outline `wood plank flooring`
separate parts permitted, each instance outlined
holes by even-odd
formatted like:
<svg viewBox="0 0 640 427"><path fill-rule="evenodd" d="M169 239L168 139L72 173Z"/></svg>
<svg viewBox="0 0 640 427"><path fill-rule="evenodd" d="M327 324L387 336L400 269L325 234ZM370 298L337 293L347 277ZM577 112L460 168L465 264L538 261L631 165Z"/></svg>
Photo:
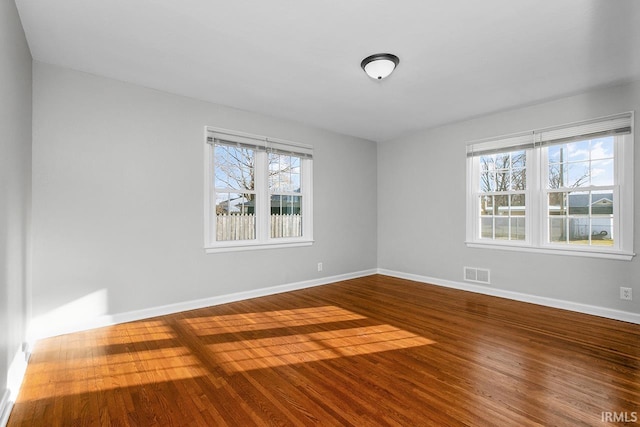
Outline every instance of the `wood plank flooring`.
<svg viewBox="0 0 640 427"><path fill-rule="evenodd" d="M9 426L247 426L256 425L391 426L569 426L640 425L640 325L627 323L376 275L323 286L41 340L35 347L22 388L9 421Z"/></svg>

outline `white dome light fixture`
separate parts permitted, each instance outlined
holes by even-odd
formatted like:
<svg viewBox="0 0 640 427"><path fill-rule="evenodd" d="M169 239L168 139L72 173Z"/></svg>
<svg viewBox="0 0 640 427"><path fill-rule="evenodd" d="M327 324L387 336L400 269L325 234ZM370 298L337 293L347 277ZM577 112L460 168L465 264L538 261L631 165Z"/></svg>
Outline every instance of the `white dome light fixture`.
<svg viewBox="0 0 640 427"><path fill-rule="evenodd" d="M368 76L374 79L380 80L389 76L395 69L399 62L399 58L393 54L385 53L370 55L361 61L361 66Z"/></svg>

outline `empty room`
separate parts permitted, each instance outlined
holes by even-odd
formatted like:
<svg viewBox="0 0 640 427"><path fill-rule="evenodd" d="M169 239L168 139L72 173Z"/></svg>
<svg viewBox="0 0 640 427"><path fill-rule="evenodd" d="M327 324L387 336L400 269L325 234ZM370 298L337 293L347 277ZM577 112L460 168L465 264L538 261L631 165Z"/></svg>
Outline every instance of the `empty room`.
<svg viewBox="0 0 640 427"><path fill-rule="evenodd" d="M635 116L640 110L640 2L636 0L332 1L3 0L0 11L0 426L595 426L640 425L640 207L640 149L635 149Z"/></svg>

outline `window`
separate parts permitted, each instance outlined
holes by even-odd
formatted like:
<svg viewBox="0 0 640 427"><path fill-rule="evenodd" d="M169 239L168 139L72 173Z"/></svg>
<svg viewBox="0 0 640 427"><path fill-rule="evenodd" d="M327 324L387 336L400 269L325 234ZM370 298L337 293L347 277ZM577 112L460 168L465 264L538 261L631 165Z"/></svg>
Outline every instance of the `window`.
<svg viewBox="0 0 640 427"><path fill-rule="evenodd" d="M475 142L467 146L467 245L473 247L485 247L623 259L631 259L633 255L633 115L628 113L620 115L501 138Z"/></svg>
<svg viewBox="0 0 640 427"><path fill-rule="evenodd" d="M312 147L291 142L214 128L206 128L205 247L207 252L211 252L309 245L312 241Z"/></svg>
<svg viewBox="0 0 640 427"><path fill-rule="evenodd" d="M268 153L269 175L270 221L270 238L289 237L298 237L302 236L301 208L303 200L301 193L301 160L300 156L275 153Z"/></svg>
<svg viewBox="0 0 640 427"><path fill-rule="evenodd" d="M526 176L526 151L520 150L518 151L490 154L480 156L480 188L479 195L480 211L480 233L482 238L505 240L525 240Z"/></svg>
<svg viewBox="0 0 640 427"><path fill-rule="evenodd" d="M620 190L614 179L614 136L584 140L547 147L543 153L547 165L545 172L547 184L545 188L546 216L546 224L548 231L548 238L550 242L572 245L590 245L615 246L617 230L614 224L614 193Z"/></svg>

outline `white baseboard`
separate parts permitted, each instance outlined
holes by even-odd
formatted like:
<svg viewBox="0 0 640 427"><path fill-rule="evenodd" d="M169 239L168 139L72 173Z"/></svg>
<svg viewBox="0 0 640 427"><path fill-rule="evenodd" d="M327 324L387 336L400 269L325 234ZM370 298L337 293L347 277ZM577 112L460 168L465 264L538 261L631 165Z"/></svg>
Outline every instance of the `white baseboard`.
<svg viewBox="0 0 640 427"><path fill-rule="evenodd" d="M345 280L377 274L376 268L362 271L332 276L241 292L154 307L133 311L100 316L89 320L83 319L78 323L69 324L68 318L60 327L55 319L51 319L44 325L40 322L32 321L32 325L42 325L29 331L28 335L30 344L39 339L97 328L181 312L259 297L324 285Z"/></svg>
<svg viewBox="0 0 640 427"><path fill-rule="evenodd" d="M0 427L5 427L8 421L12 409L17 397L25 375L27 366L27 359L24 352L22 350L18 350L14 357L7 373L7 389L4 390L0 403Z"/></svg>
<svg viewBox="0 0 640 427"><path fill-rule="evenodd" d="M5 390L0 401L0 427L5 427L8 421L9 416L13 405L11 401L9 400L10 392L7 388Z"/></svg>
<svg viewBox="0 0 640 427"><path fill-rule="evenodd" d="M30 344L39 339L63 334L76 332L181 312L264 296L308 288L375 274L379 274L488 295L557 308L633 323L640 324L640 314L543 297L498 289L472 284L407 273L384 269L372 269L362 271L332 276L224 295L137 310L133 311L100 316L89 320L81 318L81 322L69 324L55 321L46 322L46 326L30 330L28 337Z"/></svg>
<svg viewBox="0 0 640 427"><path fill-rule="evenodd" d="M445 287L498 297L550 307L562 309L631 323L640 324L640 314L596 306L583 304L567 301L521 293L493 288L461 282L447 280L384 269L378 269L377 273L383 275L415 281Z"/></svg>

